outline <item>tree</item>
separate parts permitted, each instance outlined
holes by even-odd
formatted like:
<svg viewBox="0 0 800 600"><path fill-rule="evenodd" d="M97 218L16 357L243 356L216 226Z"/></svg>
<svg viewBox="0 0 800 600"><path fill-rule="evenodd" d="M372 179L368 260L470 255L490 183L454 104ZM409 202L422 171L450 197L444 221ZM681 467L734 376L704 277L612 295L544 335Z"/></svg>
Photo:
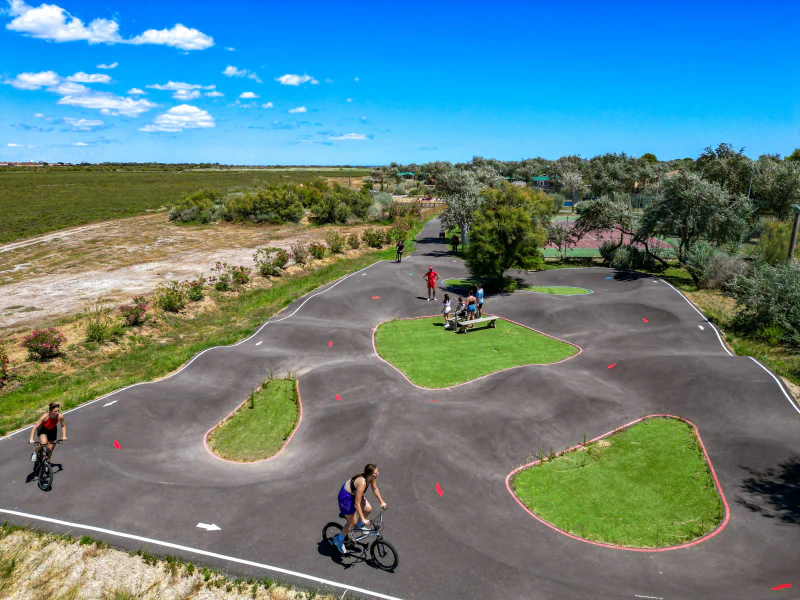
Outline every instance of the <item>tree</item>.
<svg viewBox="0 0 800 600"><path fill-rule="evenodd" d="M657 157L652 153L644 153L640 158L640 160L647 161L645 162L657 163L658 161Z"/></svg>
<svg viewBox="0 0 800 600"><path fill-rule="evenodd" d="M787 220L791 218L792 214L791 204L800 202L800 163L791 161L781 161L769 156L763 156L758 160L752 186L755 204L760 214L774 216L781 220Z"/></svg>
<svg viewBox="0 0 800 600"><path fill-rule="evenodd" d="M532 269L543 263L540 249L546 242L545 228L551 213L551 199L542 192L505 184L499 189L488 189L481 194L483 207L475 216L472 231L472 237L466 253L466 263L473 278L487 278L490 289L502 289L505 271L510 268Z"/></svg>
<svg viewBox="0 0 800 600"><path fill-rule="evenodd" d="M566 256L566 251L575 244L578 240L576 235L572 228L563 221L559 221L551 223L547 226L546 235L546 244L553 245L558 249L562 262Z"/></svg>
<svg viewBox="0 0 800 600"><path fill-rule="evenodd" d="M796 148L791 154L784 158L787 161L800 162L800 148Z"/></svg>
<svg viewBox="0 0 800 600"><path fill-rule="evenodd" d="M696 242L704 239L713 244L723 244L741 241L749 229L749 221L752 215L752 204L743 194L731 194L719 184L707 181L695 173L683 172L663 178L660 196L644 212L637 236L640 239L661 234L679 237L678 260L683 263Z"/></svg>
<svg viewBox="0 0 800 600"><path fill-rule="evenodd" d="M564 171L560 176L559 180L562 185L572 196L573 208L576 203L580 201L583 192L586 188L583 181L583 178L580 172L576 170Z"/></svg>
<svg viewBox="0 0 800 600"><path fill-rule="evenodd" d="M736 151L731 144L721 143L715 150L708 146L693 164L693 169L709 182L716 183L726 188L731 194L746 194L751 182L753 161L744 155L744 147Z"/></svg>
<svg viewBox="0 0 800 600"><path fill-rule="evenodd" d="M458 227L461 233L462 249L465 239L466 233L472 223L475 214L481 204L479 196L481 187L474 173L465 169L453 169L442 173L436 183L437 194L445 199L446 203L445 208L440 217L443 226L447 229L454 226Z"/></svg>

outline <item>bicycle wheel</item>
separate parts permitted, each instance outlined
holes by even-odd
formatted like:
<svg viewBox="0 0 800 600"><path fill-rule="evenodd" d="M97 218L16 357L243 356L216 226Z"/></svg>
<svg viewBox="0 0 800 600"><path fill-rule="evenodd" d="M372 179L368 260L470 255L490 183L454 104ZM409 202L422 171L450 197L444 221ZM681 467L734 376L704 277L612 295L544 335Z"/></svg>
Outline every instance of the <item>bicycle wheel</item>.
<svg viewBox="0 0 800 600"><path fill-rule="evenodd" d="M387 571L393 571L399 565L399 556L393 545L384 539L379 539L372 543L370 550L372 558L378 568Z"/></svg>
<svg viewBox="0 0 800 600"><path fill-rule="evenodd" d="M52 470L51 466L49 462L43 461L40 467L38 478L38 487L43 491L48 491L52 488L53 476Z"/></svg>
<svg viewBox="0 0 800 600"><path fill-rule="evenodd" d="M329 541L337 535L341 533L343 529L342 525L336 522L330 522L325 525L322 531L322 535L323 541Z"/></svg>

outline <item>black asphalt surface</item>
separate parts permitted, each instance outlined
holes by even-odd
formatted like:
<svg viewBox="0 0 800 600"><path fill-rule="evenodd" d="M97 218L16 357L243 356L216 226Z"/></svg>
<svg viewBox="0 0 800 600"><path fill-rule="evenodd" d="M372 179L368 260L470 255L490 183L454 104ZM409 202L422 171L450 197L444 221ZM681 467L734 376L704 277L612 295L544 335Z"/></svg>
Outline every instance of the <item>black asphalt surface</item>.
<svg viewBox="0 0 800 600"><path fill-rule="evenodd" d="M31 481L27 430L0 441L0 510L0 518L53 531L92 535L126 548L141 548L213 565L245 577L271 577L303 586L327 588L306 575L396 598L498 599L741 598L800 597L800 414L771 374L749 358L728 355L710 324L678 292L659 279L599 268L558 270L518 276L533 284L582 286L594 290L592 295L563 297L522 292L487 298L485 309L581 346L582 354L559 365L520 367L450 390L433 391L416 388L374 355L371 338L374 327L385 320L439 313L440 303L426 302L422 273L432 264L443 278L467 276L463 262L452 259L436 238L438 221L426 225L415 253L400 265L384 261L307 295L275 317L253 337L237 345L208 350L171 378L124 390L67 414L70 442L57 448L54 462L64 465L48 494ZM599 547L567 537L542 525L521 509L506 489L504 477L542 447L562 449L654 412L680 415L697 425L730 507L730 522L717 536L690 548L664 552L633 552ZM205 432L223 418L270 372L298 374L304 414L296 434L279 457L254 465L227 464L209 455L202 444ZM320 539L322 525L336 518L338 488L369 461L380 466L379 488L390 507L384 533L400 552L400 569L388 574L354 559L339 559ZM216 524L220 531L204 531L197 523ZM258 565L268 565L296 573L277 573ZM371 597L351 590L346 597ZM468 333L479 345L481 332ZM32 516L65 521L66 526ZM180 545L180 550L151 540Z"/></svg>

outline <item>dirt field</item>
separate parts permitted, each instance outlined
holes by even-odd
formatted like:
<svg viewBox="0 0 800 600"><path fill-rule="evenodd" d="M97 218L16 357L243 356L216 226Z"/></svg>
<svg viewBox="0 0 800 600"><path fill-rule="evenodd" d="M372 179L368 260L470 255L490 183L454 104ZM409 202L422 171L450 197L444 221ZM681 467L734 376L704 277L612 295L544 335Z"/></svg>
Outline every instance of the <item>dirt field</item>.
<svg viewBox="0 0 800 600"><path fill-rule="evenodd" d="M253 267L254 250L267 245L288 248L297 238L306 241L321 240L326 229L301 225L261 226L237 225L223 222L204 226L181 226L168 222L164 211L152 214L105 222L62 231L0 247L0 335L53 321L56 316L75 313L97 302L112 304L130 300L134 295L151 293L160 282L190 278L202 273L208 275L217 261ZM344 234L362 231L366 226L348 227L334 227Z"/></svg>

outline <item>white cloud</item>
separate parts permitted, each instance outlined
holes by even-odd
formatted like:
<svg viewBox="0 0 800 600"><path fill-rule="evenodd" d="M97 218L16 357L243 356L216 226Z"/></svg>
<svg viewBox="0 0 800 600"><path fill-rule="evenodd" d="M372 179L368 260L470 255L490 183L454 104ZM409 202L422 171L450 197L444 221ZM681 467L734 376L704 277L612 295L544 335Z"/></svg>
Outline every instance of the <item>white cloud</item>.
<svg viewBox="0 0 800 600"><path fill-rule="evenodd" d="M347 97L346 102L350 103L353 102L352 98L348 98Z"/></svg>
<svg viewBox="0 0 800 600"><path fill-rule="evenodd" d="M101 113L116 116L120 115L138 117L143 113L157 106L156 104L144 99L135 99L124 97L120 97L107 92L95 92L90 90L91 93L73 96L69 95L64 97L59 100L58 104L67 105L78 106L86 108L99 109Z"/></svg>
<svg viewBox="0 0 800 600"><path fill-rule="evenodd" d="M359 82L359 77L355 77L354 80L355 82Z"/></svg>
<svg viewBox="0 0 800 600"><path fill-rule="evenodd" d="M231 77L244 77L247 73L247 69L238 69L234 66L229 65L222 73L226 76Z"/></svg>
<svg viewBox="0 0 800 600"><path fill-rule="evenodd" d="M368 139L366 135L362 134L351 133L349 134L340 134L335 136L331 136L327 139L332 140L364 140Z"/></svg>
<svg viewBox="0 0 800 600"><path fill-rule="evenodd" d="M225 47L225 51L226 50L230 52L236 51L235 50L235 48L231 47Z"/></svg>
<svg viewBox="0 0 800 600"><path fill-rule="evenodd" d="M151 29L130 40L131 44L150 44L165 45L183 50L202 50L210 47L214 45L213 38L195 29L186 27L180 24L176 24L172 29L155 30Z"/></svg>
<svg viewBox="0 0 800 600"><path fill-rule="evenodd" d="M12 143L8 143L7 146L10 147L24 147L24 145Z"/></svg>
<svg viewBox="0 0 800 600"><path fill-rule="evenodd" d="M85 147L89 146L89 144L85 142L77 142L72 144L74 145L72 146Z"/></svg>
<svg viewBox="0 0 800 600"><path fill-rule="evenodd" d="M188 100L195 99L201 97L202 93L198 90L178 90L173 93L172 97L179 100Z"/></svg>
<svg viewBox="0 0 800 600"><path fill-rule="evenodd" d="M111 77L105 74L88 74L84 72L78 72L73 75L68 77L67 81L83 83L111 83Z"/></svg>
<svg viewBox="0 0 800 600"><path fill-rule="evenodd" d="M113 62L115 63L107 64L98 64L96 68L103 69L114 69L118 66L119 62Z"/></svg>
<svg viewBox="0 0 800 600"><path fill-rule="evenodd" d="M204 94L208 97L221 97L225 95L221 92L217 91L210 91L212 92L207 92Z"/></svg>
<svg viewBox="0 0 800 600"><path fill-rule="evenodd" d="M64 81L57 85L46 89L51 92L64 96L85 94L91 92L91 89L81 84L67 81Z"/></svg>
<svg viewBox="0 0 800 600"><path fill-rule="evenodd" d="M333 84L335 82L332 79L328 78L324 79L325 83Z"/></svg>
<svg viewBox="0 0 800 600"><path fill-rule="evenodd" d="M252 99L259 98L259 96L253 92L248 91L241 94L240 94L239 98L242 99Z"/></svg>
<svg viewBox="0 0 800 600"><path fill-rule="evenodd" d="M38 113L34 114L34 117L40 118L44 118L45 116L45 115L41 113Z"/></svg>
<svg viewBox="0 0 800 600"><path fill-rule="evenodd" d="M313 77L306 75L286 74L280 77L274 79L279 82L283 85L289 85L298 86L302 84L313 80Z"/></svg>
<svg viewBox="0 0 800 600"><path fill-rule="evenodd" d="M367 117L366 116L362 116L361 119L362 121L366 121L367 119Z"/></svg>
<svg viewBox="0 0 800 600"><path fill-rule="evenodd" d="M95 128L104 125L103 121L99 120L83 119L84 118L79 119L67 117L63 119L64 123L71 126L73 130L80 131L90 131Z"/></svg>
<svg viewBox="0 0 800 600"><path fill-rule="evenodd" d="M196 107L184 104L170 109L155 119L154 123L140 128L140 131L149 132L179 132L185 129L202 128L212 128L216 126L213 117L207 112Z"/></svg>
<svg viewBox="0 0 800 600"><path fill-rule="evenodd" d="M312 78L310 81L310 82L312 85L316 85L319 84L319 81L315 79Z"/></svg>
<svg viewBox="0 0 800 600"><path fill-rule="evenodd" d="M289 110L288 112L291 113L305 113L307 112L307 108L305 106L301 106L301 107L294 108Z"/></svg>
<svg viewBox="0 0 800 600"><path fill-rule="evenodd" d="M62 80L55 71L43 71L45 72L31 73L27 72L18 74L14 79L5 81L6 84L9 84L18 89L31 90L37 90L44 87L57 85Z"/></svg>
<svg viewBox="0 0 800 600"><path fill-rule="evenodd" d="M138 88L132 88L126 93L129 95L144 95L147 93L143 90Z"/></svg>
<svg viewBox="0 0 800 600"><path fill-rule="evenodd" d="M269 109L273 108L273 104L272 102L268 102L264 104L263 103L262 108Z"/></svg>
<svg viewBox="0 0 800 600"><path fill-rule="evenodd" d="M251 73L247 75L247 78L251 79L257 82L258 83L262 83L262 81L259 76L255 73Z"/></svg>
<svg viewBox="0 0 800 600"><path fill-rule="evenodd" d="M38 7L29 6L22 0L10 0L9 14L15 18L6 25L7 29L32 37L57 42L86 41L91 44L98 43L114 44L119 43L166 45L184 50L195 50L207 48L214 45L213 38L193 29L177 24L171 29L157 30L147 30L140 35L128 40L123 39L119 34L119 24L114 20L98 18L91 21L88 25L59 6L52 4L42 4Z"/></svg>

